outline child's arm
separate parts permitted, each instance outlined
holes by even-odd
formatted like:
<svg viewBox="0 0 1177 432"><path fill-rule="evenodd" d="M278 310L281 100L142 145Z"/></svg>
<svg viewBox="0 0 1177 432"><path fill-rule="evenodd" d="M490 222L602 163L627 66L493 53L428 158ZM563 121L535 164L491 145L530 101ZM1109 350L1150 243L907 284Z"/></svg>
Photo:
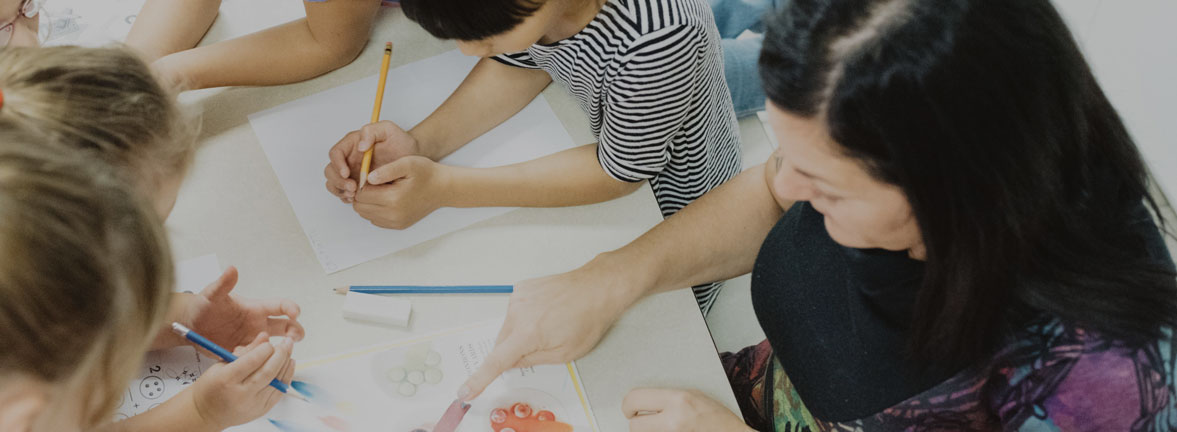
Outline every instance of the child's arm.
<svg viewBox="0 0 1177 432"><path fill-rule="evenodd" d="M606 201L628 194L637 189L641 183L617 181L603 171L597 159L597 144L577 147L537 159L508 166L489 168L468 168L443 165L419 156L405 157L375 170L368 177L371 184L356 196L354 208L359 215L382 227L397 229L407 228L439 207L550 207L582 205Z"/></svg>
<svg viewBox="0 0 1177 432"><path fill-rule="evenodd" d="M147 62L152 62L164 56L196 46L206 33L217 15L222 0L148 0L138 14L125 42L129 46L139 51Z"/></svg>
<svg viewBox="0 0 1177 432"><path fill-rule="evenodd" d="M440 160L513 116L525 107L551 83L551 76L545 71L537 69L527 69L503 64L489 58L482 58L452 95L428 117L408 132L417 141L422 155L436 161ZM372 143L360 143L358 151L363 152Z"/></svg>
<svg viewBox="0 0 1177 432"><path fill-rule="evenodd" d="M305 2L306 18L241 37L165 56L152 64L166 79L180 83L191 89L236 85L275 85L305 80L344 66L357 56L366 41L380 1L376 0L333 0L326 2Z"/></svg>
<svg viewBox="0 0 1177 432"><path fill-rule="evenodd" d="M508 369L541 364L558 364L580 358L592 349L626 310L640 299L651 294L734 277L751 271L761 244L791 202L777 202L772 191L776 173L775 162L748 169L704 195L624 247L599 255L583 266L570 272L517 283L510 297L509 311L494 348L459 391L459 397L467 401L476 397L493 381Z"/></svg>
<svg viewBox="0 0 1177 432"><path fill-rule="evenodd" d="M407 155L420 155L437 161L510 118L530 103L552 80L546 71L509 66L485 57L476 65L450 97L429 116L407 133L392 122L384 121L368 125L343 137L329 152L330 163L325 169L328 190L348 203L352 202L358 185L358 173L363 151L375 147L372 165L374 169Z"/></svg>

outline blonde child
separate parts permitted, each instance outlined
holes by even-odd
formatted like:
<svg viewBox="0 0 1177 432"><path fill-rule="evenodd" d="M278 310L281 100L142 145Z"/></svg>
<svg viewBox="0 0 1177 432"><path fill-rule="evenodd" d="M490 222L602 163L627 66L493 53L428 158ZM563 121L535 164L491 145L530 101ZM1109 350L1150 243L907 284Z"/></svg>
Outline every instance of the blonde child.
<svg viewBox="0 0 1177 432"><path fill-rule="evenodd" d="M217 15L221 0L148 0L137 17L126 40L127 44L141 52L160 73L163 80L180 83L191 89L238 85L275 85L305 80L328 72L348 64L357 56L367 40L380 0L337 0L304 2L307 17L252 34L196 48Z"/></svg>
<svg viewBox="0 0 1177 432"><path fill-rule="evenodd" d="M94 163L88 152L61 151L66 147L5 120L0 120L0 246L0 355L0 430L22 432L90 430L109 421L125 387L165 318L174 276L168 245L158 217L141 194L135 193L104 163ZM193 387L147 413L117 425L105 425L104 430L160 430L213 431L246 421L270 408L280 396L266 385L271 377L290 378L293 368L287 343L276 347L260 342L239 350L240 361L210 368Z"/></svg>
<svg viewBox="0 0 1177 432"><path fill-rule="evenodd" d="M190 120L175 104L174 95L157 82L147 65L129 50L116 48L97 49L70 47L38 48L11 48L0 53L0 130L27 128L39 131L63 153L79 153L112 167L136 193L147 198L158 217L163 218L170 212L180 185L195 150L195 131ZM287 300L250 300L231 295L237 278L237 269L230 267L220 279L198 294L178 294L171 296L166 322L179 321L226 347L257 345L268 335L301 339L304 332L297 320L300 311L297 305ZM206 397L220 392L213 384L219 380L206 374L190 392L168 410L155 409L128 422L130 426L156 418L176 416L186 412L182 399L206 400L229 403L213 406L195 406L205 418L218 418L223 412L247 405L244 400ZM160 326L150 349L160 349L185 343ZM289 345L284 345L272 354L282 361L289 361ZM265 411L250 411L256 417ZM48 146L33 141L32 146Z"/></svg>

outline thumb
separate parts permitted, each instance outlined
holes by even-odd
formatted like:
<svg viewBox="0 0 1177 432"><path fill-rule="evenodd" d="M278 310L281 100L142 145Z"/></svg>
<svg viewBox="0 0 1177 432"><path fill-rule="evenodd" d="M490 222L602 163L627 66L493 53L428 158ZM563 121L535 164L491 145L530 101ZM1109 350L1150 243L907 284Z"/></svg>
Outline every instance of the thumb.
<svg viewBox="0 0 1177 432"><path fill-rule="evenodd" d="M514 367L517 362L525 356L525 345L517 342L513 339L508 338L498 345L494 349L484 360L478 369L465 382L458 392L458 398L464 401L472 400L480 394L496 379L504 372Z"/></svg>
<svg viewBox="0 0 1177 432"><path fill-rule="evenodd" d="M393 182L402 178L408 177L411 171L410 164L410 157L405 157L384 165L370 172L367 178L367 183L374 185Z"/></svg>
<svg viewBox="0 0 1177 432"><path fill-rule="evenodd" d="M236 285L238 278L238 270L233 266L229 266L217 280L207 286L200 294L206 298L210 299L221 296L226 296Z"/></svg>

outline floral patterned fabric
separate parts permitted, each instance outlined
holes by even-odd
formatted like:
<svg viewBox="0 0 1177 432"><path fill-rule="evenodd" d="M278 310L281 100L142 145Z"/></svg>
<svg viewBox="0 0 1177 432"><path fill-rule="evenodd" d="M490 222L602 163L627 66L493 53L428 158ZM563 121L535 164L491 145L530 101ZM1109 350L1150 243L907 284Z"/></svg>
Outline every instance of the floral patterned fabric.
<svg viewBox="0 0 1177 432"><path fill-rule="evenodd" d="M913 397L867 417L847 422L826 422L811 415L766 341L733 354L725 353L722 357L748 425L762 431L1068 431L1177 431L1177 412L1174 378L1173 331L1166 330L1164 339L1135 349L1094 332L1044 319L1010 338L1008 343L994 356Z"/></svg>

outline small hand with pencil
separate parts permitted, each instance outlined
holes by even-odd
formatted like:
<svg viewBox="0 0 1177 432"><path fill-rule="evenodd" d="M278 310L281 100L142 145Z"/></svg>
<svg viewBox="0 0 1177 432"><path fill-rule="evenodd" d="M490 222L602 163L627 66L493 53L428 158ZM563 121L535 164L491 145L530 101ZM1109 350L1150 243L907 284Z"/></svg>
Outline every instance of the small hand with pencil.
<svg viewBox="0 0 1177 432"><path fill-rule="evenodd" d="M410 134L391 121L380 121L382 104L392 52L392 42L386 42L378 80L378 86L369 124L359 130L348 134L329 151L331 163L325 168L326 186L329 191L337 196L345 203L354 203L355 196L368 182L368 175L371 169L393 162L405 156L421 154L417 140Z"/></svg>
<svg viewBox="0 0 1177 432"><path fill-rule="evenodd" d="M391 121L382 121L369 124L358 130L351 132L333 146L329 152L330 162L324 170L327 190L345 203L353 204L359 186L362 164L365 152L372 150L371 167L379 168L406 156L420 154L417 139Z"/></svg>
<svg viewBox="0 0 1177 432"><path fill-rule="evenodd" d="M218 280L209 285L200 294L181 296L174 320L197 331L215 343L227 347L248 346L260 334L264 333L275 336L285 336L294 341L302 340L305 331L297 319L300 313L300 307L291 300L281 299L258 300L248 299L231 294L237 282L238 270L230 266ZM160 334L173 338L174 342L166 345L175 346L184 342L169 331Z"/></svg>
<svg viewBox="0 0 1177 432"><path fill-rule="evenodd" d="M353 207L359 215L378 227L394 229L405 229L444 205L450 189L447 185L447 167L422 156L407 156L373 170L368 177L368 185L355 196Z"/></svg>
<svg viewBox="0 0 1177 432"><path fill-rule="evenodd" d="M291 382L296 364L291 357L293 344L288 338L276 344L269 343L269 334L261 333L247 346L237 348L233 354L239 358L229 363L219 363L207 369L186 393L202 422L214 430L218 430L246 423L262 416L282 399L283 393L272 385L270 381L277 379L286 386Z"/></svg>

